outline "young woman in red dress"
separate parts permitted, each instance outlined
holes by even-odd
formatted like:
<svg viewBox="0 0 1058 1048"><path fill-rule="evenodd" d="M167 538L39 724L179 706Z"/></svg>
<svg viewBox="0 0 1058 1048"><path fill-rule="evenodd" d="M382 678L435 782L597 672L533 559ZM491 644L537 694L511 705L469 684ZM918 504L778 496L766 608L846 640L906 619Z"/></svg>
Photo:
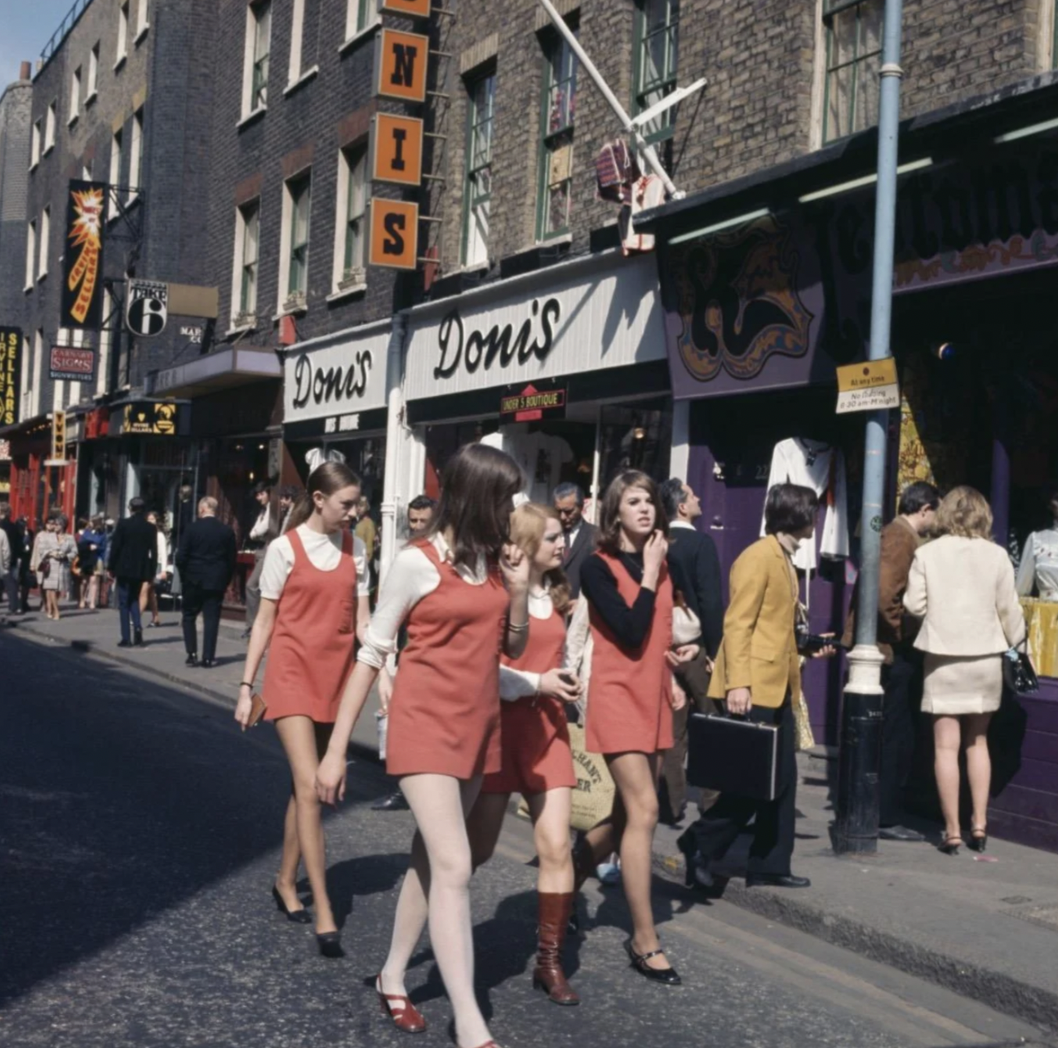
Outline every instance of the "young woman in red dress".
<svg viewBox="0 0 1058 1048"><path fill-rule="evenodd" d="M520 657L528 640L528 560L508 540L513 499L525 483L517 463L503 452L477 443L461 447L443 469L441 499L431 531L402 549L389 570L354 671L345 690L328 750L316 773L317 791L322 802L333 803L344 795L347 745L355 722L387 656L395 650L402 623L408 631L390 705L387 750L387 773L397 777L417 824L409 868L400 892L389 955L375 983L381 1006L401 1031L422 1032L426 1022L406 997L405 972L428 918L431 944L453 1009L458 1048L487 1048L494 1045L474 993L469 881L473 870L465 820L478 795L483 774L500 771L499 656Z"/></svg>
<svg viewBox="0 0 1058 1048"><path fill-rule="evenodd" d="M667 568L667 528L654 481L639 471L624 471L612 481L602 502L596 552L583 563L581 578L582 596L588 600L593 649L586 719L586 749L604 755L618 791L612 816L592 829L580 842L575 857L578 889L602 857L619 848L623 885L633 924L633 934L626 946L633 968L651 980L676 986L681 979L668 962L658 940L651 907L652 841L658 818L657 781L662 752L673 745L672 710L674 702L669 654L672 643L673 591Z"/></svg>
<svg viewBox="0 0 1058 1048"><path fill-rule="evenodd" d="M327 462L315 469L308 479L307 490L293 510L288 531L270 544L265 556L260 583L262 602L251 635L234 719L245 729L250 719L254 679L265 652L269 652L261 694L267 706L265 719L273 721L291 767L293 790L286 814L282 860L272 893L278 907L292 922L309 923L311 918L297 896L296 881L299 862L303 859L316 911L316 930L320 952L329 957L342 957L340 938L326 889L326 863L320 804L315 787L316 770L331 734L345 683L353 669L356 634L365 632L369 616L366 550L350 531L360 493L360 478L342 462Z"/></svg>
<svg viewBox="0 0 1058 1048"><path fill-rule="evenodd" d="M569 586L561 569L565 543L560 517L553 508L526 502L512 514L511 539L529 559L529 612L532 624L529 641L520 659L501 658L500 681L502 741L502 771L486 776L468 824L474 867L480 866L493 855L512 792L521 792L529 807L538 859L538 950L532 985L546 991L551 1001L561 1005L577 1005L580 1000L567 981L562 965L562 952L573 901L574 872L569 845L572 791L576 785L565 705L576 701L580 691L576 677L562 670L566 633L565 618L570 602Z"/></svg>

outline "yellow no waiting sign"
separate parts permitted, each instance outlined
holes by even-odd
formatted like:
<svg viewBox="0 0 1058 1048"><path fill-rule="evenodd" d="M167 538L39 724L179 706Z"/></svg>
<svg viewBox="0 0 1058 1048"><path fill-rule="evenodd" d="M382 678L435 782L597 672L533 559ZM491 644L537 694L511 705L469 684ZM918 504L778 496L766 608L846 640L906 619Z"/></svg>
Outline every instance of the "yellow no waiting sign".
<svg viewBox="0 0 1058 1048"><path fill-rule="evenodd" d="M836 369L838 388L837 414L895 408L900 407L900 397L895 359L890 357L879 360L844 366Z"/></svg>

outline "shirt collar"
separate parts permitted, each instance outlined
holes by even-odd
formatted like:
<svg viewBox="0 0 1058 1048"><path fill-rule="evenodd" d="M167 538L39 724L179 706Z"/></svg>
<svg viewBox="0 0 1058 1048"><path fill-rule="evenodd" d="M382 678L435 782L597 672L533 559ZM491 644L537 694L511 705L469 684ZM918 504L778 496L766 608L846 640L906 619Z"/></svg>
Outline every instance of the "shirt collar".
<svg viewBox="0 0 1058 1048"><path fill-rule="evenodd" d="M685 528L691 530L697 530L694 525L681 519L677 519L669 522L669 528Z"/></svg>

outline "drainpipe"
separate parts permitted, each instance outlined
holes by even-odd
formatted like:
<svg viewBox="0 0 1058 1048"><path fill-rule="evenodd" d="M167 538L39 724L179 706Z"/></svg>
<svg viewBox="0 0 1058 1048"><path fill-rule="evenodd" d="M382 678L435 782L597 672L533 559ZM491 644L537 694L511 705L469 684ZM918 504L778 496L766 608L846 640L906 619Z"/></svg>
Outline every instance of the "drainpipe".
<svg viewBox="0 0 1058 1048"><path fill-rule="evenodd" d="M398 494L396 490L399 473L399 461L404 458L401 447L403 407L403 354L407 325L407 315L398 312L394 314L387 356L387 416L383 495L381 506L381 541L379 581L380 587L397 552L397 518Z"/></svg>
<svg viewBox="0 0 1058 1048"><path fill-rule="evenodd" d="M833 843L836 854L860 854L876 852L879 817L879 775L883 719L882 656L877 647L877 628L880 562L880 534L882 529L889 411L870 412L866 421L863 504L861 522L862 558L857 603L855 646L849 657L849 677L842 703L838 779L837 814ZM885 0L878 135L878 161L869 360L891 357L890 338L896 206L901 67L902 0Z"/></svg>

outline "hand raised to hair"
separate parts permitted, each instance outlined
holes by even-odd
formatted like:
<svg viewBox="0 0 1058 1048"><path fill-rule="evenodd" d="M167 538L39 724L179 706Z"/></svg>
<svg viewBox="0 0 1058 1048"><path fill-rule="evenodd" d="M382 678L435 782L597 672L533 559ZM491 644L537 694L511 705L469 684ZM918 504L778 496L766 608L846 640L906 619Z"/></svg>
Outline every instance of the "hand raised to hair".
<svg viewBox="0 0 1058 1048"><path fill-rule="evenodd" d="M643 548L644 572L658 572L667 559L668 551L668 542L659 530L655 530L650 536Z"/></svg>
<svg viewBox="0 0 1058 1048"><path fill-rule="evenodd" d="M529 559L519 547L513 544L505 544L501 550L500 567L508 590L523 590L528 589L530 565Z"/></svg>

